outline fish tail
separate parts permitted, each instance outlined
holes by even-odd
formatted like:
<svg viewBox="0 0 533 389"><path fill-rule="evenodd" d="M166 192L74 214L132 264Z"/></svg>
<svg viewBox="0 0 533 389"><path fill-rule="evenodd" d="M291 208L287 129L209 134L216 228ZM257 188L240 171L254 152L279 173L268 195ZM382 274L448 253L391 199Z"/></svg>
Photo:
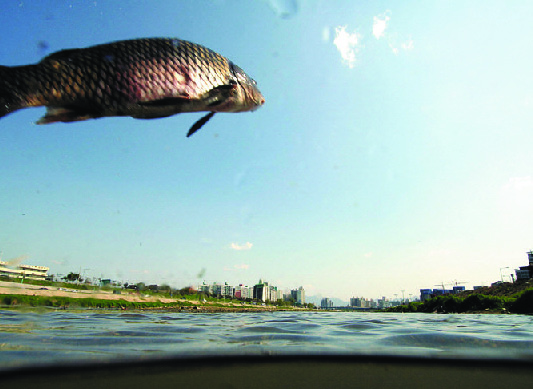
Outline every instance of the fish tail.
<svg viewBox="0 0 533 389"><path fill-rule="evenodd" d="M4 66L0 66L0 117L3 117L19 109L24 107L24 105L20 98L19 94L13 82L13 77L15 76L15 72L12 68Z"/></svg>

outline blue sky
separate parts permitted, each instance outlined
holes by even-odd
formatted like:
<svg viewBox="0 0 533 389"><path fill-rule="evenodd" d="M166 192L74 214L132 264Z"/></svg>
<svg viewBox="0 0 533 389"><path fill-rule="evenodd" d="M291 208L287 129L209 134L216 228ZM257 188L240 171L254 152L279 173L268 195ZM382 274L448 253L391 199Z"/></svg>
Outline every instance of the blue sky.
<svg viewBox="0 0 533 389"><path fill-rule="evenodd" d="M253 284L261 277L285 289L303 285L308 294L340 298L406 295L443 283L465 282L467 287L491 283L506 274L527 263L526 251L533 249L533 86L531 49L533 5L526 1L504 2L471 1L397 2L308 1L135 1L124 4L108 1L7 1L0 16L0 64L12 66L33 63L52 51L138 37L173 36L202 44L233 60L257 81L267 103L254 113L219 114L189 140L184 135L201 114L184 114L165 119L146 121L124 118L109 118L76 123L35 126L45 108L22 110L0 120L0 247L3 261L18 258L25 263L49 266L53 274L74 271L132 282L163 282L178 287L203 281Z"/></svg>

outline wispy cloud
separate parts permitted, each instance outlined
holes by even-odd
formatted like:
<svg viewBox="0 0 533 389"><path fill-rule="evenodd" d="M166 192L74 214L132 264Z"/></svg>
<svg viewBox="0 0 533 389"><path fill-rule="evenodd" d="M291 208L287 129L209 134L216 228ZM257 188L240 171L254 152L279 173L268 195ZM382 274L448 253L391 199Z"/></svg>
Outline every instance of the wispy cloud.
<svg viewBox="0 0 533 389"><path fill-rule="evenodd" d="M407 38L409 39L401 44L401 48L405 50L410 50L414 49L414 43L412 39L413 38Z"/></svg>
<svg viewBox="0 0 533 389"><path fill-rule="evenodd" d="M387 10L383 13L373 17L373 34L375 38L379 40L381 37L387 43L392 52L396 55L400 53L400 50L408 51L414 49L414 40L410 37L405 38L396 32L388 32L388 26L391 19L392 12L389 10Z"/></svg>
<svg viewBox="0 0 533 389"><path fill-rule="evenodd" d="M372 34L376 39L385 43L396 56L402 51L409 51L414 49L414 40L409 36L402 35L395 31L390 31L389 25L393 13L389 10L373 17ZM335 38L333 43L339 51L344 62L348 67L353 68L358 61L360 53L366 47L363 43L362 34L357 31L349 33L347 29L347 25L335 27ZM325 41L329 41L329 29L324 29L322 34Z"/></svg>
<svg viewBox="0 0 533 389"><path fill-rule="evenodd" d="M357 56L362 47L361 40L361 35L356 30L352 33L348 33L346 30L347 26L338 26L335 31L335 38L333 43L339 51L343 60L347 65L348 67L353 68L357 60Z"/></svg>
<svg viewBox="0 0 533 389"><path fill-rule="evenodd" d="M388 10L384 13L373 17L373 35L379 40L380 38L385 36L385 31L387 27L390 20L390 16L391 12Z"/></svg>
<svg viewBox="0 0 533 389"><path fill-rule="evenodd" d="M524 177L516 177L510 178L504 186L504 190L514 192L522 192L526 191L533 190L533 178L530 176L526 176Z"/></svg>
<svg viewBox="0 0 533 389"><path fill-rule="evenodd" d="M247 242L243 244L233 243L231 243L230 248L234 250L240 251L245 250L249 250L252 248L253 244L249 242Z"/></svg>

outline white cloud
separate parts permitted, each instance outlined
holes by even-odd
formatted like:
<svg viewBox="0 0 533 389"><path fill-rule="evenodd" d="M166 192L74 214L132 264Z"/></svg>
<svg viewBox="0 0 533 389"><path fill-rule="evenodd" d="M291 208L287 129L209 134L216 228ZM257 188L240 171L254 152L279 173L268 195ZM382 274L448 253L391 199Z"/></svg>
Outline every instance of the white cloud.
<svg viewBox="0 0 533 389"><path fill-rule="evenodd" d="M391 50L393 54L398 55L401 49L407 51L414 49L414 43L413 38L409 37L405 39L396 32L391 32L385 31L388 29L388 25L391 19L391 12L392 11L388 10L381 14L373 17L373 34L375 38L379 40L381 37L385 41Z"/></svg>
<svg viewBox="0 0 533 389"><path fill-rule="evenodd" d="M249 250L252 248L253 244L249 242L247 242L241 245L240 245L236 243L231 243L230 248L231 246L231 249L239 251L245 250Z"/></svg>
<svg viewBox="0 0 533 389"><path fill-rule="evenodd" d="M410 50L414 49L414 43L412 39L410 37L409 39L401 44L401 48L405 50Z"/></svg>
<svg viewBox="0 0 533 389"><path fill-rule="evenodd" d="M529 191L529 190L533 189L533 178L530 176L526 176L524 177L516 177L510 178L506 185L504 185L504 190L508 191L517 192Z"/></svg>
<svg viewBox="0 0 533 389"><path fill-rule="evenodd" d="M402 51L410 51L414 49L414 42L412 38L396 32L395 31L389 32L389 24L392 12L388 9L383 13L373 17L372 34L376 39L384 42L389 47L393 54L397 55ZM346 26L339 26L335 28L335 37L333 43L339 51L344 62L349 68L353 68L358 61L360 52L365 48L362 42L362 35L356 31L349 33ZM326 26L322 32L322 37L324 41L329 41L329 30Z"/></svg>
<svg viewBox="0 0 533 389"><path fill-rule="evenodd" d="M361 42L361 35L355 31L351 34L346 31L346 26L340 26L335 29L335 38L333 44L336 46L340 53L342 58L349 68L353 68L357 60L356 56L359 52L362 47Z"/></svg>
<svg viewBox="0 0 533 389"><path fill-rule="evenodd" d="M369 258L373 256L373 252L367 252L369 253L365 253L364 256L365 258Z"/></svg>
<svg viewBox="0 0 533 389"><path fill-rule="evenodd" d="M390 19L390 13L391 13L388 9L386 12L380 15L374 16L373 21L373 35L379 40L380 38L385 36L385 31L387 27L388 23Z"/></svg>

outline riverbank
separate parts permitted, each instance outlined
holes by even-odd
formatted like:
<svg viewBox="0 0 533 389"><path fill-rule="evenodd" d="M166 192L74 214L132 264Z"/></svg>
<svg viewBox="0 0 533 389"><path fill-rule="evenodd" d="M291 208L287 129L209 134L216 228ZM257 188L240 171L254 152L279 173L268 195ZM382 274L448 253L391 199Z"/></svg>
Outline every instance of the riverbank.
<svg viewBox="0 0 533 389"><path fill-rule="evenodd" d="M161 309L194 312L247 312L289 310L296 310L301 308L278 308L274 306L255 305L221 301L201 301L193 299L177 298L148 294L136 291L130 291L122 290L118 293L111 290L91 289L85 290L68 288L56 286L44 286L12 282L0 281L0 306L8 307L29 306L35 307L45 306L63 309L74 308L88 308L131 309Z"/></svg>
<svg viewBox="0 0 533 389"><path fill-rule="evenodd" d="M533 314L533 283L529 281L525 282L507 283L482 288L475 291L468 291L457 294L449 294L437 296L422 302L412 302L406 305L402 305L386 309L387 312L410 312L433 313L502 313Z"/></svg>

